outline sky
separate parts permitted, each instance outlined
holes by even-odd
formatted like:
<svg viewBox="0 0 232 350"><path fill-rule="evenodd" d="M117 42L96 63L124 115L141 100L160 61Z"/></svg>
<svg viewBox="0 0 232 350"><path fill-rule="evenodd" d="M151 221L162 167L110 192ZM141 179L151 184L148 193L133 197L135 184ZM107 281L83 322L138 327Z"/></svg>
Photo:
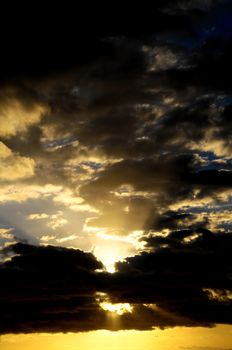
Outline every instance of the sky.
<svg viewBox="0 0 232 350"><path fill-rule="evenodd" d="M3 350L38 348L42 343L44 349L74 349L78 345L83 349L134 349L231 350L232 338L232 224L231 217L232 195L232 97L231 93L232 29L232 2L227 0L165 0L146 6L132 7L130 19L120 5L95 12L95 8L56 8L58 14L51 16L42 8L33 9L37 15L20 17L15 7L13 18L6 15L0 27L3 33L0 79L0 346Z"/></svg>

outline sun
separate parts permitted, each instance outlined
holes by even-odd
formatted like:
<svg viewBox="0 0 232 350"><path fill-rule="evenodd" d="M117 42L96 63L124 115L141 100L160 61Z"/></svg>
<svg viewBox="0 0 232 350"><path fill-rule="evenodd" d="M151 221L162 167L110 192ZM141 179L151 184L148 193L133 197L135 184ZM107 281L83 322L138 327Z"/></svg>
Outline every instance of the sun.
<svg viewBox="0 0 232 350"><path fill-rule="evenodd" d="M115 273L116 270L115 265L116 262L125 258L128 254L129 253L120 251L120 250L121 245L117 242L106 242L107 244L103 241L102 245L97 245L94 251L94 254L97 258L101 260L104 265L107 272L111 273Z"/></svg>
<svg viewBox="0 0 232 350"><path fill-rule="evenodd" d="M115 264L120 261L122 261L128 257L135 255L140 248L138 243L138 239L141 235L141 231L133 231L128 235L123 236L121 235L113 234L110 229L102 230L95 228L94 246L93 253L103 264L107 272L112 273L116 272Z"/></svg>
<svg viewBox="0 0 232 350"><path fill-rule="evenodd" d="M109 273L115 273L116 271L115 264L118 260L119 262L120 257L115 250L105 249L105 247L103 247L97 246L94 251L94 255L103 263L104 267L105 270Z"/></svg>

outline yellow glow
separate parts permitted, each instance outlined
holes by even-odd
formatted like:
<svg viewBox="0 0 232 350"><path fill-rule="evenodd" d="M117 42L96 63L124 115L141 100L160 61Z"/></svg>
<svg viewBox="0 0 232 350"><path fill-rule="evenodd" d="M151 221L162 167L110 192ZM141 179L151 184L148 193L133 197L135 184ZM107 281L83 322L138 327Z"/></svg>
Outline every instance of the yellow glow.
<svg viewBox="0 0 232 350"><path fill-rule="evenodd" d="M0 238L5 239L12 239L14 237L12 233L12 228L0 228Z"/></svg>
<svg viewBox="0 0 232 350"><path fill-rule="evenodd" d="M112 243L110 248L103 244L101 245L103 246L97 246L94 251L94 255L100 260L101 260L105 267L108 273L114 273L115 271L115 262L119 261L122 257L120 254L119 249L120 245L118 244Z"/></svg>
<svg viewBox="0 0 232 350"><path fill-rule="evenodd" d="M232 292L229 290L225 290L227 289L222 290L218 289L204 288L203 291L206 292L209 298L209 299L214 300L221 302L227 302L231 300L232 300Z"/></svg>
<svg viewBox="0 0 232 350"><path fill-rule="evenodd" d="M33 199L44 198L51 196L53 196L62 191L62 186L58 186L50 184L48 184L44 186L35 185L15 184L16 185L11 185L1 186L0 189L0 203L5 203L11 201L15 201L19 203L23 202L29 199Z"/></svg>
<svg viewBox="0 0 232 350"><path fill-rule="evenodd" d="M185 243L189 243L195 240L201 236L203 235L201 234L195 234L197 233L193 234L189 236L184 238L183 240Z"/></svg>
<svg viewBox="0 0 232 350"><path fill-rule="evenodd" d="M99 304L102 309L115 315L122 315L125 313L130 313L133 311L133 307L128 303L111 303L106 293L98 292L96 294L96 298Z"/></svg>
<svg viewBox="0 0 232 350"><path fill-rule="evenodd" d="M107 272L111 273L115 273L116 269L115 268L115 263L113 262L108 262L105 264Z"/></svg>
<svg viewBox="0 0 232 350"><path fill-rule="evenodd" d="M31 177L33 174L34 176L35 161L29 157L25 157L21 156L16 153L15 153L2 142L0 140L0 180L14 181L19 179Z"/></svg>
<svg viewBox="0 0 232 350"><path fill-rule="evenodd" d="M33 213L35 214L30 214L28 217L29 220L38 220L45 219L49 217L49 215L45 213Z"/></svg>
<svg viewBox="0 0 232 350"><path fill-rule="evenodd" d="M138 350L157 350L204 349L210 348L215 349L230 349L232 342L232 326L221 325L214 328L207 328L197 327L193 328L179 327L164 330L142 331L126 331L112 332L103 330L84 333L68 333L64 334L60 333L54 334L28 334L12 335L12 334L1 336L0 343L1 350L27 350L31 349L36 350L74 350L78 349L87 350L131 350L129 349Z"/></svg>
<svg viewBox="0 0 232 350"><path fill-rule="evenodd" d="M108 255L109 254L105 254L105 255L102 259L104 265L107 271L108 272L110 273L114 273L116 271L115 267L115 263L118 259L117 257Z"/></svg>
<svg viewBox="0 0 232 350"><path fill-rule="evenodd" d="M7 137L13 136L20 132L24 132L32 125L39 123L42 118L48 110L48 107L42 104L34 104L29 107L25 107L21 102L21 101L14 96L14 91L7 90L9 91L5 91L6 101L1 101L0 106L0 126L1 124L0 132L0 136Z"/></svg>
<svg viewBox="0 0 232 350"><path fill-rule="evenodd" d="M107 302L104 302L100 303L100 305L103 310L108 311L114 313L118 315L121 315L125 313L131 313L133 309L133 307L128 303L118 303L114 304Z"/></svg>
<svg viewBox="0 0 232 350"><path fill-rule="evenodd" d="M144 247L144 242L140 242L140 238L144 232L142 230L136 231L131 231L128 233L124 231L116 230L111 227L100 228L98 227L89 227L85 224L83 231L87 233L91 238L93 246L93 252L96 257L104 264L106 270L111 273L115 273L115 262L121 261L130 256L137 254L140 249Z"/></svg>

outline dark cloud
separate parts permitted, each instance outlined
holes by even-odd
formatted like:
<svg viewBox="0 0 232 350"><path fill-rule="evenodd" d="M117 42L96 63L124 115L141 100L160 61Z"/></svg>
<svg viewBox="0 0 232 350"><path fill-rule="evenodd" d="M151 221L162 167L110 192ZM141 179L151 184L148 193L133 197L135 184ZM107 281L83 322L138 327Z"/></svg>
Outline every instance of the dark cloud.
<svg viewBox="0 0 232 350"><path fill-rule="evenodd" d="M185 219L188 224L188 220L194 219L194 213L188 212L166 212L167 205L175 204L182 200L189 200L189 207L196 200L202 200L208 197L215 197L222 192L231 188L232 180L230 167L227 169L201 169L197 171L194 165L195 161L195 157L191 155L186 155L174 157L167 155L165 160L161 157L156 160L148 159L129 161L123 161L115 164L98 174L98 178L89 182L81 188L80 193L86 201L103 211L103 216L90 222L92 225L103 226L109 221L113 225L120 225L120 220L122 220L122 226L131 221L133 229L146 229L152 228L159 230L166 228L178 228ZM118 198L120 191L128 193L130 196ZM202 218L201 222L196 223L199 225L207 222L207 218ZM128 185L132 187L132 190L125 190ZM194 194L196 187L198 192ZM127 206L127 212L123 211ZM140 225L138 225L139 219L141 219Z"/></svg>
<svg viewBox="0 0 232 350"><path fill-rule="evenodd" d="M1 306L2 312L1 333L10 332L25 332L49 330L53 331L74 329L75 318L79 318L79 325L76 329L83 330L88 327L89 318L102 316L96 303L94 293L98 289L95 270L103 267L101 263L90 253L85 253L79 250L74 250L49 246L45 247L37 247L19 243L3 250L5 257L13 255L12 260L1 265Z"/></svg>
<svg viewBox="0 0 232 350"><path fill-rule="evenodd" d="M170 212L162 213L164 214L154 218L154 223L151 219L145 224L145 229L158 231L162 231L164 229L170 229L172 230L180 228L182 223L186 220L191 219L193 215L189 213L181 213L169 211Z"/></svg>
<svg viewBox="0 0 232 350"><path fill-rule="evenodd" d="M114 322L110 315L99 306L99 291L105 290L107 286L111 284L111 275L95 270L104 267L92 254L76 250L48 246L44 247L36 247L21 243L17 243L1 252L6 257L13 256L10 261L1 264L0 268L1 282L1 320L0 333L56 332L81 331L86 331L98 329L108 329L112 330L125 329L151 329L155 325L159 327L172 326L184 323L184 318L175 315L169 319L168 314L163 315L161 310L156 311L144 305L135 305L132 313L128 312L120 316L120 322Z"/></svg>
<svg viewBox="0 0 232 350"><path fill-rule="evenodd" d="M26 15L22 8L17 8L15 13L20 13L20 16L13 15L11 11L3 10L5 19L11 17L11 23L15 23L14 27L7 22L3 20L1 26L1 30L7 29L7 35L3 38L1 46L4 53L2 60L2 65L4 68L1 73L1 80L4 81L18 77L25 76L32 76L38 78L52 72L60 72L65 71L77 65L81 66L99 59L103 56L110 56L113 48L100 40L102 37L120 35L124 35L133 36L137 35L142 36L167 29L174 30L172 29L192 30L185 15L173 16L167 13L160 12L160 6L169 5L168 1L157 1L156 4L148 5L145 9L139 5L133 5L133 14L128 21L128 15L123 7L116 3L113 8L107 4L100 6L96 6L88 2L84 4L79 4L78 8L70 7L56 7L56 16L44 10L42 6L37 8L38 17ZM147 19L142 26L138 25L143 17ZM14 58L17 54L17 60ZM33 14L33 7L31 11Z"/></svg>
<svg viewBox="0 0 232 350"><path fill-rule="evenodd" d="M126 261L117 264L118 272L115 277L119 284L117 292L113 286L110 292L114 301L137 303L155 304L159 307L169 312L181 315L193 321L207 324L218 323L231 323L231 285L231 266L230 261L231 233L226 234L220 233L215 234L205 229L177 231L170 233L167 237L153 236L144 238L148 246L153 250L149 252L144 252L137 256L125 259ZM123 281L124 286L120 286L120 281Z"/></svg>
<svg viewBox="0 0 232 350"><path fill-rule="evenodd" d="M1 333L36 332L80 331L98 329L150 329L154 327L189 326L199 325L204 326L211 326L217 323L226 323L231 324L231 289L231 233L213 233L205 229L190 230L174 231L165 237L155 236L143 237L149 250L117 264L117 272L114 274L98 271L104 267L91 253L87 253L77 250L50 246L44 247L33 246L22 243L18 243L2 250L2 256L12 259L1 264L0 272L1 278ZM109 314L101 308L99 302L104 301L104 292L112 303L130 303L134 309L119 316L120 322L113 322Z"/></svg>

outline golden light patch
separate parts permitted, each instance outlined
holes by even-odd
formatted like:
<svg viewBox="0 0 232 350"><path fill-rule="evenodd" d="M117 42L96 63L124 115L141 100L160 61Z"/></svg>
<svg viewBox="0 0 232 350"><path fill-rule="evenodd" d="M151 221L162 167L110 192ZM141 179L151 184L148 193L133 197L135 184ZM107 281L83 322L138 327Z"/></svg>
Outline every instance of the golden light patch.
<svg viewBox="0 0 232 350"><path fill-rule="evenodd" d="M117 248L114 252L113 248L112 250L109 250L105 249L104 245L102 246L97 246L94 251L94 255L99 259L101 260L105 267L106 271L110 273L114 273L116 271L115 266L116 261L120 260L117 252Z"/></svg>
<svg viewBox="0 0 232 350"><path fill-rule="evenodd" d="M29 215L28 218L30 220L38 220L45 219L49 217L48 214L44 213L33 213Z"/></svg>
<svg viewBox="0 0 232 350"><path fill-rule="evenodd" d="M109 312L114 313L118 315L123 315L125 313L131 313L133 309L133 307L128 303L119 303L113 304L109 302L102 302L101 304L100 302L100 307L104 310Z"/></svg>
<svg viewBox="0 0 232 350"><path fill-rule="evenodd" d="M110 299L108 297L106 293L98 292L96 294L96 299L98 302L100 307L104 310L110 313L112 313L112 315L122 315L125 313L132 313L133 309L133 307L128 303L112 303Z"/></svg>
<svg viewBox="0 0 232 350"><path fill-rule="evenodd" d="M55 240L59 243L67 242L68 241L77 239L78 236L74 234L70 235L69 236L57 239Z"/></svg>
<svg viewBox="0 0 232 350"><path fill-rule="evenodd" d="M184 238L183 241L186 243L190 243L195 240L202 236L202 234L198 234L196 233L194 234L193 234L189 236Z"/></svg>
<svg viewBox="0 0 232 350"><path fill-rule="evenodd" d="M33 159L15 154L2 142L0 142L0 180L7 181L14 181L20 179L27 178L33 176L34 174L35 163Z"/></svg>
<svg viewBox="0 0 232 350"><path fill-rule="evenodd" d="M231 300L232 300L232 292L230 290L224 289L220 289L204 288L203 291L207 293L209 299L211 300L215 300L219 302L227 302Z"/></svg>
<svg viewBox="0 0 232 350"><path fill-rule="evenodd" d="M68 223L67 219L63 218L64 214L60 209L57 213L50 216L50 220L47 224L48 227L54 230L58 228L63 226Z"/></svg>
<svg viewBox="0 0 232 350"><path fill-rule="evenodd" d="M39 123L41 119L47 110L46 106L40 103L37 104L25 105L15 97L13 91L6 91L6 96L5 101L1 101L0 106L0 123L1 127L0 132L0 136L6 137L10 137L15 135L19 132L24 132L32 125Z"/></svg>
<svg viewBox="0 0 232 350"><path fill-rule="evenodd" d="M118 241L106 240L100 238L101 239L100 241L98 236L95 238L97 244L94 248L94 255L100 260L101 260L105 267L106 271L110 273L114 273L116 271L115 264L117 262L124 259L124 258L130 254L130 245L126 244L123 242Z"/></svg>
<svg viewBox="0 0 232 350"><path fill-rule="evenodd" d="M90 204L85 203L83 198L80 197L75 195L71 190L65 189L64 190L56 195L53 199L54 203L61 203L70 209L75 210L73 211L90 212L97 212L97 210L89 205Z"/></svg>
<svg viewBox="0 0 232 350"><path fill-rule="evenodd" d="M0 203L5 203L11 201L15 201L19 203L23 202L29 199L46 198L53 196L62 191L62 186L58 186L50 184L44 185L45 186L33 185L25 185L25 183L23 184L18 184L1 186L0 189Z"/></svg>
<svg viewBox="0 0 232 350"><path fill-rule="evenodd" d="M91 226L87 225L92 218L87 218L83 228L83 232L91 238L93 252L96 257L103 263L107 272L112 273L116 272L115 263L121 261L130 256L134 256L141 249L143 249L144 243L139 240L143 234L143 230L128 231L121 229L112 228L111 226L101 227Z"/></svg>
<svg viewBox="0 0 232 350"><path fill-rule="evenodd" d="M0 228L0 238L5 239L11 239L13 238L12 229L13 228Z"/></svg>
<svg viewBox="0 0 232 350"><path fill-rule="evenodd" d="M52 240L55 240L56 238L56 236L54 235L43 235L40 239L43 244L47 244L45 243L48 242Z"/></svg>

